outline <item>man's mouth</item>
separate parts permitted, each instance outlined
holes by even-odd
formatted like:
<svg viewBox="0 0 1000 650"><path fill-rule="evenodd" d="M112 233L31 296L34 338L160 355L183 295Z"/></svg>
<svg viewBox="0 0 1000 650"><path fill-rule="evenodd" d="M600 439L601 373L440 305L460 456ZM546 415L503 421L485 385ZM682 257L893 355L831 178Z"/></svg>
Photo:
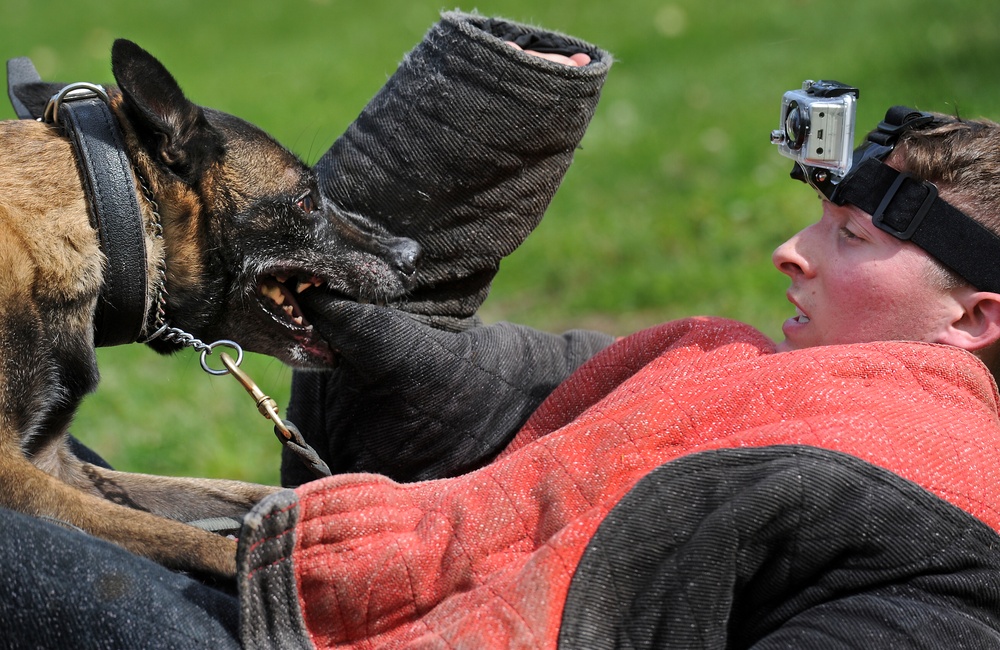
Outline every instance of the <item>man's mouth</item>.
<svg viewBox="0 0 1000 650"><path fill-rule="evenodd" d="M804 325L810 322L810 318L793 297L791 289L786 292L786 299L791 303L795 310L795 316L788 319L789 322L793 322Z"/></svg>

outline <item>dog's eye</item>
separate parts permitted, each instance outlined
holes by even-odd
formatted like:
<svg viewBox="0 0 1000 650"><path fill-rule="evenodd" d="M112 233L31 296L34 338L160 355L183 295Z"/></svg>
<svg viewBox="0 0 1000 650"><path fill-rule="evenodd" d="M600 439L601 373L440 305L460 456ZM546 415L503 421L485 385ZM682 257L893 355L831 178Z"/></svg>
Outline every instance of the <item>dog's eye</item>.
<svg viewBox="0 0 1000 650"><path fill-rule="evenodd" d="M313 198L311 191L309 191L300 196L296 201L296 206L308 215L316 209L316 204Z"/></svg>

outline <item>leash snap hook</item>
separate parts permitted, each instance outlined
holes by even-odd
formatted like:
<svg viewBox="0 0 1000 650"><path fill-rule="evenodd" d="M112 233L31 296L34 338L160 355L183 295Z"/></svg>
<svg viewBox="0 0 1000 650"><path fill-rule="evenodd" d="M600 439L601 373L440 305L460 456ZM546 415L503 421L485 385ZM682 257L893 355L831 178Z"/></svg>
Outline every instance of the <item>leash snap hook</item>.
<svg viewBox="0 0 1000 650"><path fill-rule="evenodd" d="M234 376L254 399L260 414L273 422L275 434L283 445L298 457L317 478L330 476L331 472L328 466L305 440L293 423L281 419L276 401L262 392L252 379L243 371L239 367L239 360L233 360L231 356L225 352L220 352L220 358L228 372Z"/></svg>
<svg viewBox="0 0 1000 650"><path fill-rule="evenodd" d="M273 422L276 430L287 440L292 439L292 434L278 412L278 406L275 400L263 392L249 376L249 375L239 368L240 359L234 360L227 352L220 352L220 358L227 371L219 373L222 374L227 372L235 377L254 400L259 413Z"/></svg>
<svg viewBox="0 0 1000 650"><path fill-rule="evenodd" d="M307 442L294 424L281 419L276 401L262 392L252 379L239 367L243 359L243 348L237 343L230 340L219 340L207 345L186 331L164 324L146 340L148 341L159 338L188 347L193 347L200 352L200 360L203 370L209 374L219 376L231 373L241 384L254 400L259 413L273 422L275 435L283 445L296 455L316 477L331 476L331 471L327 465ZM237 352L237 359L225 352L219 352L224 369L216 369L209 366L208 357L217 346L227 347Z"/></svg>
<svg viewBox="0 0 1000 650"><path fill-rule="evenodd" d="M106 104L110 103L107 93L100 85L84 82L76 82L66 86L50 98L45 108L42 121L46 123L57 124L59 107L65 102L96 98L100 99Z"/></svg>

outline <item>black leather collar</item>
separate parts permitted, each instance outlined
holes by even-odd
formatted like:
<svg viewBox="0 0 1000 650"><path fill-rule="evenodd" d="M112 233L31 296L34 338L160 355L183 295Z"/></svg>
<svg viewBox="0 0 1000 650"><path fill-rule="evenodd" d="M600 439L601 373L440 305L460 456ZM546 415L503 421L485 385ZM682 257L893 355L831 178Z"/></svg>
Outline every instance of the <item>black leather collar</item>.
<svg viewBox="0 0 1000 650"><path fill-rule="evenodd" d="M50 100L42 120L56 125L72 143L86 196L92 225L98 232L101 248L107 259L104 281L95 313L95 346L110 346L135 342L139 339L147 317L147 265L144 221L139 207L131 161L126 154L122 134L107 101L107 96L100 87L89 84L72 84L65 87ZM23 58L8 61L8 86L10 97L20 118L36 118L16 96L15 85L40 80L30 60Z"/></svg>

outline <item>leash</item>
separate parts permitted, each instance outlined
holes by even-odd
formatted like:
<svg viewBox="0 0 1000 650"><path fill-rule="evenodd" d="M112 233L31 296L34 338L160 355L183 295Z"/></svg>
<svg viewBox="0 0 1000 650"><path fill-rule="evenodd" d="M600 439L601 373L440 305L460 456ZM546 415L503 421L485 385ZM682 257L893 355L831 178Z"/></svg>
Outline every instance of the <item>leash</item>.
<svg viewBox="0 0 1000 650"><path fill-rule="evenodd" d="M262 391L246 372L239 368L243 358L243 350L239 344L233 341L224 339L207 344L181 329L164 324L150 339L161 337L165 340L196 349L200 354L201 367L207 373L214 376L231 375L241 384L255 402L258 412L274 423L274 433L283 446L296 455L317 478L331 476L331 471L315 450L305 440L301 433L293 423L280 417L277 402ZM235 359L228 353L220 350L219 355L223 368L212 368L208 362L208 358L218 348L228 348L237 354Z"/></svg>
<svg viewBox="0 0 1000 650"><path fill-rule="evenodd" d="M236 378L255 401L259 412L274 423L274 432L279 441L288 449L298 457L317 478L330 476L331 472L328 466L311 446L307 444L300 431L290 421L281 419L277 411L277 404L274 399L264 394L250 378L227 353L222 352L219 357L229 373Z"/></svg>

